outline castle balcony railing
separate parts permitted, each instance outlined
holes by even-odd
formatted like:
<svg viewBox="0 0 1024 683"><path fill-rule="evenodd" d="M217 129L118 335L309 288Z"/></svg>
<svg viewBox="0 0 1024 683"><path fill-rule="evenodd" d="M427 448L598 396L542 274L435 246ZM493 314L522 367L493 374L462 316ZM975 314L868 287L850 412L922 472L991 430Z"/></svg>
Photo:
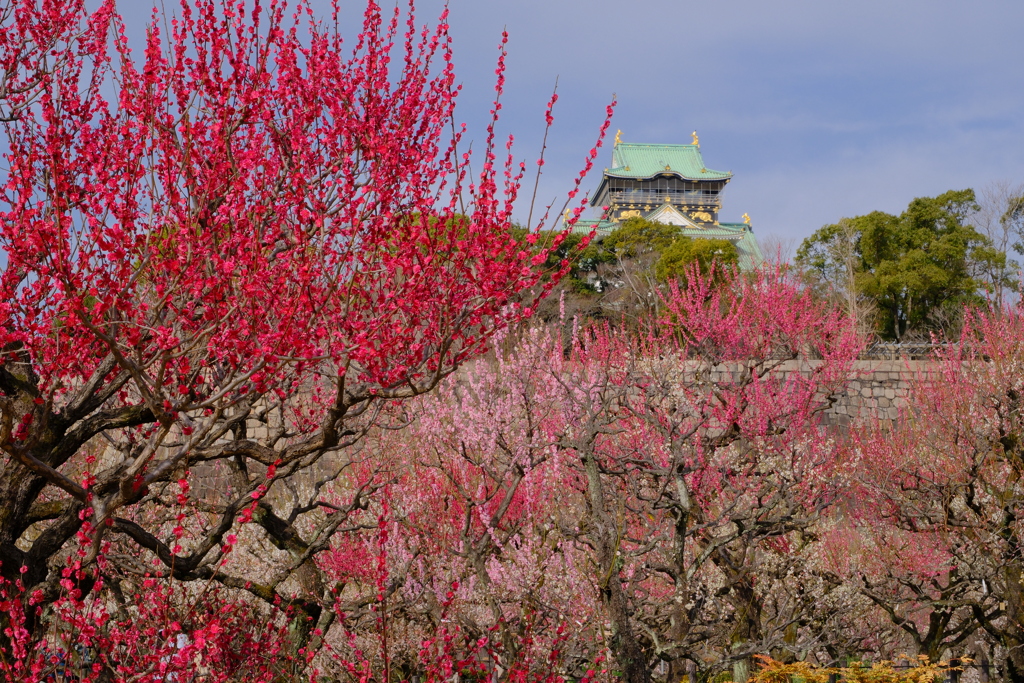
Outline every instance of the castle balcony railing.
<svg viewBox="0 0 1024 683"><path fill-rule="evenodd" d="M620 191L611 193L610 200L617 205L626 204L639 204L655 206L668 202L674 205L681 205L720 208L722 199L716 194L705 194L701 192L685 192L632 190L634 191Z"/></svg>

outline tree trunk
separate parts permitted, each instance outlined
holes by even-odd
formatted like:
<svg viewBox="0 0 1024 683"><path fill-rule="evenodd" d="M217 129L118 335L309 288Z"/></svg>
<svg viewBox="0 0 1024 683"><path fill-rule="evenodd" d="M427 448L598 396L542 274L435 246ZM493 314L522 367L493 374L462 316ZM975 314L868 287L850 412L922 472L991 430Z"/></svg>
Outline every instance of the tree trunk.
<svg viewBox="0 0 1024 683"><path fill-rule="evenodd" d="M626 600L616 571L602 592L602 597L609 615L612 630L609 644L621 673L620 678L625 683L650 683L650 675L645 655L632 630Z"/></svg>
<svg viewBox="0 0 1024 683"><path fill-rule="evenodd" d="M627 598L623 589L620 574L622 563L618 553L620 536L617 528L607 509L600 469L591 448L592 442L581 448L588 485L588 507L592 518L593 538L597 550L598 568L601 577L600 586L600 595L611 625L610 648L620 671L620 679L625 683L651 683L645 655L631 628Z"/></svg>
<svg viewBox="0 0 1024 683"><path fill-rule="evenodd" d="M731 601L736 612L736 623L730 640L734 653L745 653L735 660L733 666L733 683L745 683L750 675L751 659L749 653L744 652L749 649L750 643L757 641L760 637L760 625L761 605L748 578L741 577L733 583L731 594Z"/></svg>
<svg viewBox="0 0 1024 683"><path fill-rule="evenodd" d="M1024 585L1024 568L1019 560L1022 548L1014 528L1018 520L1017 510L1004 509L1003 528L1001 532L1007 548L1004 552L1003 587L1003 596L1005 603L1006 625L1003 629L1003 644L1007 651L1006 666L1006 680L1012 683L1024 683Z"/></svg>
<svg viewBox="0 0 1024 683"><path fill-rule="evenodd" d="M732 679L733 683L745 683L748 681L750 674L750 657L745 657L734 660L732 668ZM737 643L734 647L740 647L746 643Z"/></svg>

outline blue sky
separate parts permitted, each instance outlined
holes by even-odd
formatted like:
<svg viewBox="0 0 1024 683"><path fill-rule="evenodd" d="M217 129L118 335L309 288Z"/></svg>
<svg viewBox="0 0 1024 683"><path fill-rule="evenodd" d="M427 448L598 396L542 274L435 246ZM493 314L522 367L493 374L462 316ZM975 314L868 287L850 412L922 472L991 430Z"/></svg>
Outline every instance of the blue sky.
<svg viewBox="0 0 1024 683"><path fill-rule="evenodd" d="M912 198L1004 180L1024 183L1024 3L1019 0L860 0L856 1L744 0L693 3L683 0L504 0L449 0L457 72L465 87L458 115L470 125L473 137L480 141L493 85L497 42L504 27L510 32L507 92L502 130L516 134L518 155L535 160L543 131L543 107L558 76L560 97L540 192L544 200L563 195L594 141L605 105L615 92L620 103L612 126L629 142L682 143L697 129L707 167L736 173L725 196L722 220L731 221L749 212L758 236L800 240L825 223L875 210L899 212ZM441 0L419 0L419 16L425 21L440 14ZM586 187L593 190L611 155L606 146ZM134 15L136 5L121 1L121 8ZM327 0L314 0L314 5L327 10ZM351 0L354 14L363 3Z"/></svg>

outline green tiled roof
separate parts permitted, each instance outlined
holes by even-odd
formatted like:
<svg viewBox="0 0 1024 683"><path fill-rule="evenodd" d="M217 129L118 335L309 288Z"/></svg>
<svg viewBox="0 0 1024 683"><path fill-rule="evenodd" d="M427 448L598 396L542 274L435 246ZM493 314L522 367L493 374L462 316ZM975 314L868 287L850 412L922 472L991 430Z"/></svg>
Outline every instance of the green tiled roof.
<svg viewBox="0 0 1024 683"><path fill-rule="evenodd" d="M726 239L733 239L737 247L740 270L747 271L759 267L765 260L756 238L749 225L742 223L722 223L715 227L722 231L727 231L734 237L722 236ZM718 238L709 235L705 237L713 239ZM709 227L709 231L715 229ZM734 236L739 235L738 239Z"/></svg>
<svg viewBox="0 0 1024 683"><path fill-rule="evenodd" d="M661 174L671 173L685 179L697 181L706 180L723 180L732 178L732 173L710 170L705 167L698 145L691 145L619 143L614 146L613 153L612 167L605 171L605 177L641 179L649 179Z"/></svg>
<svg viewBox="0 0 1024 683"><path fill-rule="evenodd" d="M581 219L576 222L572 229L572 234L587 234L596 229L598 237L603 237L619 226L619 224L608 220L585 220Z"/></svg>

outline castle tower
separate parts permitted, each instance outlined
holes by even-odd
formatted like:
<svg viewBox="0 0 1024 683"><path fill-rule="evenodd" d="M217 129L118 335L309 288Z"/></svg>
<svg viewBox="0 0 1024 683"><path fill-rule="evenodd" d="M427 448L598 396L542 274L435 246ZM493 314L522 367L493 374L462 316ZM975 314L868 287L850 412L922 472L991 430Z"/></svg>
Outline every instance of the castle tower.
<svg viewBox="0 0 1024 683"><path fill-rule="evenodd" d="M696 131L691 144L643 144L622 142L620 130L615 139L611 167L605 169L600 183L590 202L591 206L602 209L600 220L580 220L574 227L574 232L596 232L598 240L608 234L624 221L634 217L680 226L683 234L694 238L727 239L736 244L742 269L755 268L763 259L747 215L742 223L720 223L719 218L723 191L734 175L730 172L716 171L705 167Z"/></svg>
<svg viewBox="0 0 1024 683"><path fill-rule="evenodd" d="M612 166L604 171L602 180L591 202L594 207L608 206L605 218L617 223L632 216L642 216L658 221L654 213L676 219L668 222L682 221L693 226L717 225L722 194L733 173L711 170L705 166L695 132L693 144L649 144L623 143L619 135L613 149ZM665 212L662 207L670 207L673 211Z"/></svg>

